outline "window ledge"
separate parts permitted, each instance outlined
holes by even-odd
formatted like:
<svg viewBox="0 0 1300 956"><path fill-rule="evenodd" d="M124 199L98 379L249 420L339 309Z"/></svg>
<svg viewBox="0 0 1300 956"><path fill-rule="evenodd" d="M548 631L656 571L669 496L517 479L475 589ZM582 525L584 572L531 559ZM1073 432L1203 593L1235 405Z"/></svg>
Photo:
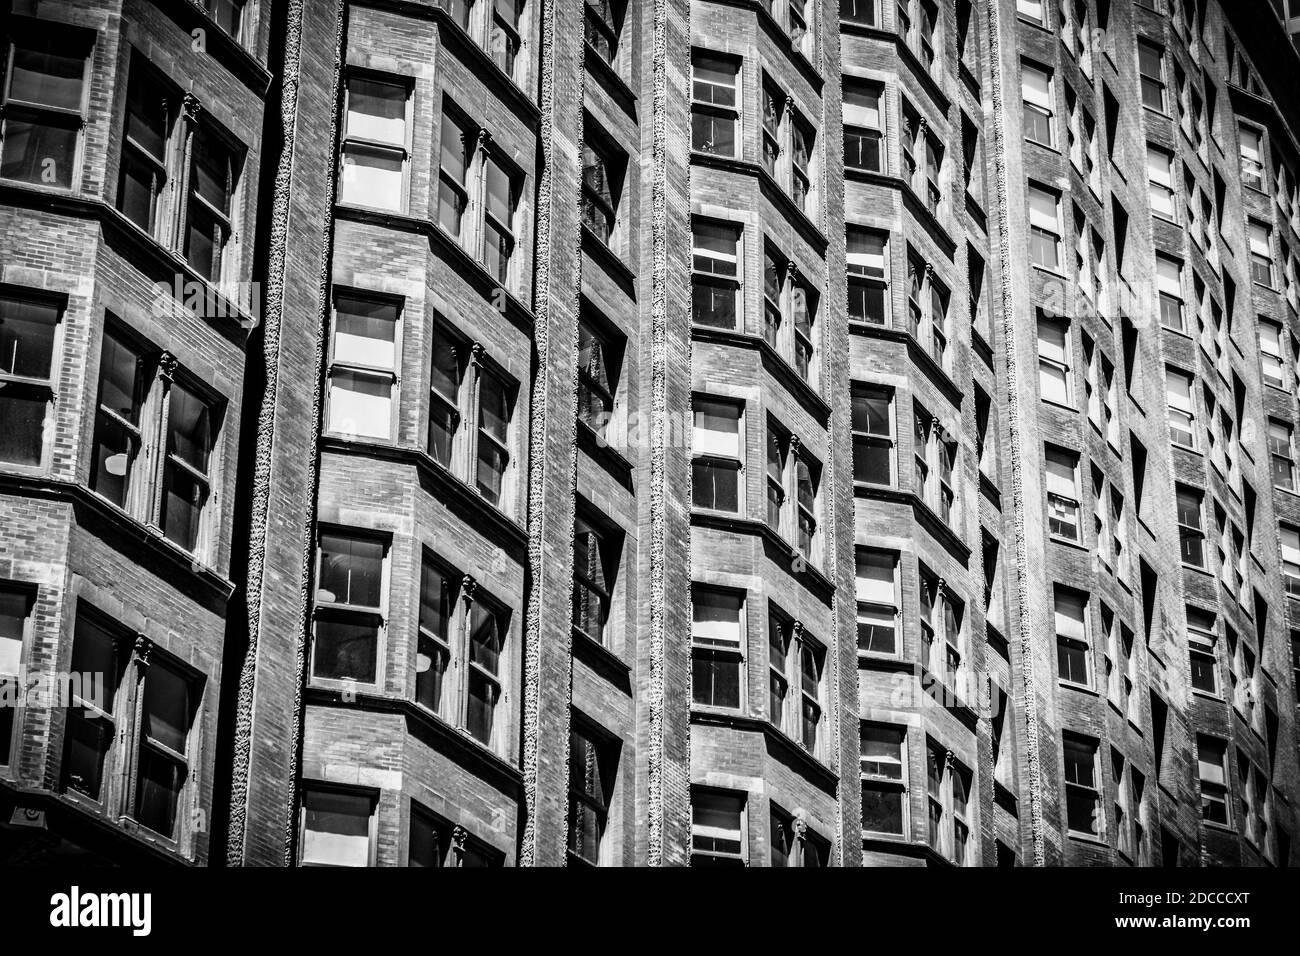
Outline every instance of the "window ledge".
<svg viewBox="0 0 1300 956"><path fill-rule="evenodd" d="M504 547L513 557L522 562L526 560L527 532L519 523L487 501L465 482L423 450L410 447L340 439L326 435L320 438L320 450L344 455L366 457L414 466L444 498L449 506L460 511L461 515L474 528Z"/></svg>
<svg viewBox="0 0 1300 956"><path fill-rule="evenodd" d="M1063 678L1057 677L1057 685L1063 689L1067 689L1081 693L1088 696L1100 699L1102 695L1100 691L1091 686L1074 682Z"/></svg>
<svg viewBox="0 0 1300 956"><path fill-rule="evenodd" d="M768 200L782 211L786 220L792 224L802 237L813 249L817 256L824 257L828 246L828 239L821 229L805 211L800 209L794 200L761 165L755 165L761 191ZM819 195L819 202L823 201Z"/></svg>
<svg viewBox="0 0 1300 956"><path fill-rule="evenodd" d="M888 656L864 652L858 649L857 654L858 670L867 670L889 672L912 672L915 666L914 662L900 656Z"/></svg>
<svg viewBox="0 0 1300 956"><path fill-rule="evenodd" d="M811 781L832 796L838 794L839 778L836 772L764 718L691 704L690 723L724 727L762 734L768 749L786 758L787 762L794 763L806 772Z"/></svg>
<svg viewBox="0 0 1300 956"><path fill-rule="evenodd" d="M789 573L829 606L835 593L835 586L810 560L804 559L796 549L765 522L758 521L738 514L703 510L693 507L690 513L690 525L737 534L746 534L762 538L767 552L774 558L783 558L789 565ZM796 570L796 564L802 564L801 570Z"/></svg>
<svg viewBox="0 0 1300 956"><path fill-rule="evenodd" d="M954 260L957 244L941 221L927 208L908 183L904 180L902 192L904 205L916 221L922 225L926 232L950 262Z"/></svg>
<svg viewBox="0 0 1300 956"><path fill-rule="evenodd" d="M601 436L585 421L577 419L577 439L579 447L594 461L602 465L609 474L628 491L634 491L632 475L633 465L625 455L605 438Z"/></svg>
<svg viewBox="0 0 1300 956"><path fill-rule="evenodd" d="M915 518L935 540L939 542L963 567L968 567L971 551L954 530L945 525L923 500L913 492L886 486L854 483L854 497L888 501L911 506Z"/></svg>
<svg viewBox="0 0 1300 956"><path fill-rule="evenodd" d="M80 525L89 527L88 519L112 530L110 540L115 548L129 557L135 548L146 553L138 557L137 563L160 574L169 573L177 576L176 585L214 612L224 615L227 603L235 589L234 583L169 540L157 529L140 521L84 485L45 476L41 477L0 472L0 492L67 502L74 507L74 519ZM158 558L168 572L159 567Z"/></svg>
<svg viewBox="0 0 1300 956"><path fill-rule="evenodd" d="M979 475L979 480L981 491L994 507L1001 511L1002 509L1002 498L1000 490L990 477L980 470Z"/></svg>
<svg viewBox="0 0 1300 956"><path fill-rule="evenodd" d="M531 309L487 272L483 265L437 224L401 213L371 210L367 208L336 203L333 209L334 219L376 225L426 236L434 248L454 260L455 271L497 309L495 299L499 293L504 295L505 309L498 309L520 330L531 337L535 328L535 317Z"/></svg>
<svg viewBox="0 0 1300 956"><path fill-rule="evenodd" d="M522 794L523 774L518 767L463 731L409 699L389 695L362 692L346 697L342 693L308 685L304 693L305 704L399 715L405 717L409 733L432 746L445 745L444 751L459 763L484 775L491 783L514 794Z"/></svg>
<svg viewBox="0 0 1300 956"><path fill-rule="evenodd" d="M631 679L631 665L611 649L597 642L579 628L571 626L572 640L572 656L581 661L603 676L613 685L628 695L632 694Z"/></svg>
<svg viewBox="0 0 1300 956"><path fill-rule="evenodd" d="M619 255L584 224L581 224L581 243L582 251L591 257L623 290L632 300L636 302L636 274Z"/></svg>
<svg viewBox="0 0 1300 956"><path fill-rule="evenodd" d="M693 340L753 349L759 352L764 367L796 398L809 414L813 416L823 428L827 427L831 412L830 406L816 389L800 376L788 362L763 337L747 333L698 325L691 325L691 336ZM821 353L816 353L816 357L821 357Z"/></svg>

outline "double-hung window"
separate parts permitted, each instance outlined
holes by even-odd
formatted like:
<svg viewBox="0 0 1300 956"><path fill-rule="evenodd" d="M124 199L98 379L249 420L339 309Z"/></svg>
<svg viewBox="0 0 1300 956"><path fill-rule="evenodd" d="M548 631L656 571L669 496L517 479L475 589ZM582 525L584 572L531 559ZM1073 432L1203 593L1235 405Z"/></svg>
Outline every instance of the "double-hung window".
<svg viewBox="0 0 1300 956"><path fill-rule="evenodd" d="M950 751L930 740L927 747L927 774L928 844L931 849L958 867L973 864L968 847L971 819L969 799L973 774L955 759Z"/></svg>
<svg viewBox="0 0 1300 956"><path fill-rule="evenodd" d="M886 171L883 110L884 88L882 84L853 77L846 76L843 81L844 154L846 167L872 172L882 173Z"/></svg>
<svg viewBox="0 0 1300 956"><path fill-rule="evenodd" d="M819 376L815 360L819 295L798 273L797 267L768 244L764 254L764 315L763 334L765 341L794 367L799 376L816 389Z"/></svg>
<svg viewBox="0 0 1300 956"><path fill-rule="evenodd" d="M210 127L201 124L195 131L192 141L192 166L189 179L190 187L183 252L188 263L204 278L214 282L222 278L224 254L233 233L232 207L240 160L234 148Z"/></svg>
<svg viewBox="0 0 1300 956"><path fill-rule="evenodd" d="M1049 445L1044 448L1047 498L1050 535L1073 542L1080 542L1079 510L1080 503L1077 453Z"/></svg>
<svg viewBox="0 0 1300 956"><path fill-rule="evenodd" d="M728 57L698 51L692 54L692 98L691 103L692 125L692 150L725 157L736 157L741 141L740 130L740 70L738 61Z"/></svg>
<svg viewBox="0 0 1300 956"><path fill-rule="evenodd" d="M896 450L893 408L894 391L888 387L855 382L851 389L851 426L853 438L853 476L855 482L888 486L895 486Z"/></svg>
<svg viewBox="0 0 1300 956"><path fill-rule="evenodd" d="M462 236L463 218L469 203L469 181L474 139L468 128L450 111L444 108L440 128L438 222L447 233L459 240Z"/></svg>
<svg viewBox="0 0 1300 956"><path fill-rule="evenodd" d="M496 64L507 76L514 77L515 65L521 46L521 24L524 7L524 0L493 0L493 4L488 39L488 47L493 60Z"/></svg>
<svg viewBox="0 0 1300 956"><path fill-rule="evenodd" d="M616 0L585 0L584 23L584 33L586 44L607 63L614 64L619 50L619 40L624 18L624 4Z"/></svg>
<svg viewBox="0 0 1300 956"><path fill-rule="evenodd" d="M1193 393L1192 378L1190 374L1168 367L1166 371L1166 386L1168 405L1168 422L1171 439L1174 443L1193 450L1198 447L1197 434L1195 423L1195 398Z"/></svg>
<svg viewBox="0 0 1300 956"><path fill-rule="evenodd" d="M0 286L0 462L29 466L42 466L52 437L51 418L54 412L56 357L60 353L63 301L41 293Z"/></svg>
<svg viewBox="0 0 1300 956"><path fill-rule="evenodd" d="M1149 41L1138 39L1138 62L1140 81L1141 100L1144 106L1161 113L1166 111L1165 95L1164 53L1162 49Z"/></svg>
<svg viewBox="0 0 1300 956"><path fill-rule="evenodd" d="M816 203L814 192L816 173L814 168L816 131L794 105L791 97L774 85L770 77L764 77L762 95L762 123L760 149L763 168L793 200L797 208L806 215L815 218Z"/></svg>
<svg viewBox="0 0 1300 956"><path fill-rule="evenodd" d="M1287 594L1292 597L1300 598L1300 529L1287 524L1279 524L1279 531L1281 542L1281 560L1284 585Z"/></svg>
<svg viewBox="0 0 1300 956"><path fill-rule="evenodd" d="M710 866L733 867L746 865L747 857L745 817L747 804L742 794L691 787L691 851L690 866L695 867Z"/></svg>
<svg viewBox="0 0 1300 956"><path fill-rule="evenodd" d="M698 508L736 513L740 510L740 486L742 434L742 405L733 401L697 396L693 403L692 467L693 471L693 505Z"/></svg>
<svg viewBox="0 0 1300 956"><path fill-rule="evenodd" d="M589 313L590 306L584 301L579 317L578 394L578 418L600 436L605 437L614 412L622 349L613 332L595 321Z"/></svg>
<svg viewBox="0 0 1300 956"><path fill-rule="evenodd" d="M1177 222L1177 211L1174 197L1173 164L1173 155L1162 149L1148 145L1147 149L1148 191L1151 210L1155 215Z"/></svg>
<svg viewBox="0 0 1300 956"><path fill-rule="evenodd" d="M460 868L490 868L503 866L503 854L474 838L462 826L455 826L412 801L411 805L410 834L408 849L408 866L415 867ZM366 802L356 801L355 827L358 837L364 832L365 810L369 801L363 798ZM360 862L360 844L357 848L358 865L366 865Z"/></svg>
<svg viewBox="0 0 1300 956"><path fill-rule="evenodd" d="M1157 265L1156 282L1158 291L1161 320L1163 327L1177 331L1185 331L1185 317L1182 287L1182 266L1178 261L1157 253L1156 261Z"/></svg>
<svg viewBox="0 0 1300 956"><path fill-rule="evenodd" d="M876 27L880 25L879 0L840 0L839 13L841 21L849 22L864 26Z"/></svg>
<svg viewBox="0 0 1300 956"><path fill-rule="evenodd" d="M1061 264L1061 242L1062 228L1060 223L1059 194L1031 182L1029 190L1030 240L1030 258L1034 264L1050 269L1059 269Z"/></svg>
<svg viewBox="0 0 1300 956"><path fill-rule="evenodd" d="M77 182L87 94L86 74L90 42L74 28L43 23L41 31L34 25L17 27L8 46L8 69L5 77L0 144L0 178L31 184L70 190Z"/></svg>
<svg viewBox="0 0 1300 956"><path fill-rule="evenodd" d="M168 91L161 80L141 61L136 60L132 65L128 87L125 122L116 207L147 233L156 234L173 164L170 146L175 113L169 104Z"/></svg>
<svg viewBox="0 0 1300 956"><path fill-rule="evenodd" d="M1058 675L1061 680L1083 686L1092 686L1093 657L1089 605L1089 599L1086 593L1059 585L1054 586L1054 615L1058 655Z"/></svg>
<svg viewBox="0 0 1300 956"><path fill-rule="evenodd" d="M337 291L334 302L334 323L328 379L329 396L326 429L332 432L385 441L394 438L394 413L398 376L398 329L399 307L396 301Z"/></svg>
<svg viewBox="0 0 1300 956"><path fill-rule="evenodd" d="M919 564L919 573L921 644L921 661L926 670L949 691L960 696L964 688L961 682L965 676L965 666L963 617L964 607L951 592L945 583L924 564Z"/></svg>
<svg viewBox="0 0 1300 956"><path fill-rule="evenodd" d="M1240 164L1242 184L1255 189L1262 189L1265 181L1265 172L1263 160L1262 139L1260 131L1254 127L1243 125L1239 127L1240 149Z"/></svg>
<svg viewBox="0 0 1300 956"><path fill-rule="evenodd" d="M438 205L438 222L443 230L479 261L497 283L506 289L517 284L512 268L517 236L516 216L524 177L490 144L490 136L464 119L453 105L444 100L440 129Z"/></svg>
<svg viewBox="0 0 1300 956"><path fill-rule="evenodd" d="M1297 491L1294 444L1294 432L1292 427L1285 422L1275 419L1268 419L1268 443L1271 459L1274 486L1289 491Z"/></svg>
<svg viewBox="0 0 1300 956"><path fill-rule="evenodd" d="M448 468L453 468L454 453L462 419L461 400L468 346L452 336L449 330L440 324L435 324L433 333L429 417L428 451L435 461Z"/></svg>
<svg viewBox="0 0 1300 956"><path fill-rule="evenodd" d="M1273 287L1272 244L1271 228L1263 222L1252 219L1248 223L1248 240L1251 275L1253 281L1265 286Z"/></svg>
<svg viewBox="0 0 1300 956"><path fill-rule="evenodd" d="M606 834L619 750L617 744L588 728L585 722L573 721L570 731L569 762L568 860L572 865L599 866L606 862Z"/></svg>
<svg viewBox="0 0 1300 956"><path fill-rule="evenodd" d="M36 591L31 588L0 582L0 702L0 768L11 765L14 755L13 741L20 693L19 676L22 669L24 644L31 627L31 617Z"/></svg>
<svg viewBox="0 0 1300 956"><path fill-rule="evenodd" d="M907 737L906 728L863 722L860 729L860 773L862 796L862 831L903 837L906 833L908 780Z"/></svg>
<svg viewBox="0 0 1300 956"><path fill-rule="evenodd" d="M1217 660L1218 627L1217 618L1214 613L1190 605L1186 606L1187 640L1192 688L1216 697L1220 694Z"/></svg>
<svg viewBox="0 0 1300 956"><path fill-rule="evenodd" d="M1226 741L1203 734L1197 734L1197 753L1201 800L1202 817L1205 821L1226 826L1230 824L1229 794L1226 764Z"/></svg>
<svg viewBox="0 0 1300 956"><path fill-rule="evenodd" d="M1097 763L1098 744L1096 740L1066 731L1062 733L1067 825L1070 832L1096 838L1103 836L1104 824L1101 784Z"/></svg>
<svg viewBox="0 0 1300 956"><path fill-rule="evenodd" d="M307 785L303 789L300 826L299 866L308 867L368 867L374 865L376 846L375 834L376 826L377 794L367 791Z"/></svg>
<svg viewBox="0 0 1300 956"><path fill-rule="evenodd" d="M1055 146L1053 85L1051 69L1022 59L1021 72L1024 128L1026 139L1050 147Z"/></svg>
<svg viewBox="0 0 1300 956"><path fill-rule="evenodd" d="M613 245L618 225L620 200L625 163L615 152L614 148L596 137L587 134L581 149L582 183L582 223L604 244Z"/></svg>
<svg viewBox="0 0 1300 956"><path fill-rule="evenodd" d="M404 212L410 155L408 132L410 91L409 83L356 74L347 78L342 153L342 177L339 202L397 212Z"/></svg>
<svg viewBox="0 0 1300 956"><path fill-rule="evenodd" d="M896 552L858 546L856 550L856 570L855 581L857 646L859 653L895 657L901 651L899 642L901 616L900 605L899 556Z"/></svg>
<svg viewBox="0 0 1300 956"><path fill-rule="evenodd" d="M692 226L693 245L692 254L692 320L693 324L735 330L740 312L738 306L741 288L741 226L734 224L712 220L694 219Z"/></svg>
<svg viewBox="0 0 1300 956"><path fill-rule="evenodd" d="M511 280L510 269L516 242L514 221L519 197L519 178L504 166L498 157L486 152L483 158L484 219L482 228L481 261L490 275L502 286L508 286Z"/></svg>
<svg viewBox="0 0 1300 956"><path fill-rule="evenodd" d="M915 404L914 411L914 491L944 524L954 528L957 524L955 511L954 474L958 446L956 440L921 405Z"/></svg>
<svg viewBox="0 0 1300 956"><path fill-rule="evenodd" d="M769 721L800 743L813 756L821 755L822 683L826 653L825 647L810 635L802 625L792 620L773 606L769 615Z"/></svg>
<svg viewBox="0 0 1300 956"><path fill-rule="evenodd" d="M77 676L77 683L66 718L60 789L81 794L98 803L106 798L105 786L112 777L114 766L112 746L118 732L118 693L129 656L129 638L83 606L78 607L74 630L70 673Z"/></svg>
<svg viewBox="0 0 1300 956"><path fill-rule="evenodd" d="M742 674L745 656L744 593L692 583L691 591L692 609L692 691L694 704L733 710L743 709Z"/></svg>
<svg viewBox="0 0 1300 956"><path fill-rule="evenodd" d="M1179 483L1176 487L1176 507L1180 541L1180 551L1182 562L1193 567L1202 568L1206 567L1205 556L1205 534L1203 512L1203 491Z"/></svg>
<svg viewBox="0 0 1300 956"><path fill-rule="evenodd" d="M382 539L346 531L322 530L318 539L311 662L311 675L314 679L372 684L378 683L381 640L387 618L387 543Z"/></svg>
<svg viewBox="0 0 1300 956"><path fill-rule="evenodd" d="M573 553L573 568L572 621L573 627L598 644L610 646L608 627L619 548L618 534L591 515L578 514L575 518Z"/></svg>
<svg viewBox="0 0 1300 956"><path fill-rule="evenodd" d="M850 320L875 325L888 325L890 309L888 275L888 234L850 224L846 230L848 285L848 315Z"/></svg>
<svg viewBox="0 0 1300 956"><path fill-rule="evenodd" d="M1067 319L1049 317L1040 311L1037 321L1037 329L1040 396L1042 400L1073 408L1074 389L1069 338L1069 323Z"/></svg>
<svg viewBox="0 0 1300 956"><path fill-rule="evenodd" d="M132 816L141 825L164 836L171 837L175 830L182 791L190 772L187 742L197 709L197 689L192 678L177 666L154 657L145 673L140 718L139 745Z"/></svg>

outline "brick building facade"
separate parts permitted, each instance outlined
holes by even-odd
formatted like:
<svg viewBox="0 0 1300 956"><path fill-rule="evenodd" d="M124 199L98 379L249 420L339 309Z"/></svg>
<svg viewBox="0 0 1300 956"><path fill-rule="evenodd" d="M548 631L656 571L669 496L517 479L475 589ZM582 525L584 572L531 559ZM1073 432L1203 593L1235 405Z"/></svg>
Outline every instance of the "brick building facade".
<svg viewBox="0 0 1300 956"><path fill-rule="evenodd" d="M541 0L12 0L0 4L0 347L0 857L208 865L1290 865L1300 778L1295 721L1300 639L1300 483L1295 464L1300 332L1300 97L1288 79L1300 64L1268 5L1165 0L846 0L827 2Z"/></svg>

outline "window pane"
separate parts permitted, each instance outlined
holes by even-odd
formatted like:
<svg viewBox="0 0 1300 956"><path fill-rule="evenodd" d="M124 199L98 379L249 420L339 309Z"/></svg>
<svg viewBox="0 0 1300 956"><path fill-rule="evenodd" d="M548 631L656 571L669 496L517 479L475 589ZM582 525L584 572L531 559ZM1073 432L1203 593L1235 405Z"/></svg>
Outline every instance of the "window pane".
<svg viewBox="0 0 1300 956"><path fill-rule="evenodd" d="M208 404L192 392L181 386L173 384L170 391L170 401L168 413L168 452L175 455L201 473L207 473L211 447L210 414Z"/></svg>
<svg viewBox="0 0 1300 956"><path fill-rule="evenodd" d="M139 766L135 799L134 818L144 826L164 836L172 837L180 793L186 777L185 766L148 747L142 747L139 754Z"/></svg>
<svg viewBox="0 0 1300 956"><path fill-rule="evenodd" d="M0 177L28 183L67 188L71 187L77 147L77 129L61 122L44 122L34 118L28 119L26 112L15 108L5 122L2 158L0 162Z"/></svg>
<svg viewBox="0 0 1300 956"><path fill-rule="evenodd" d="M406 89L395 84L353 77L348 80L347 101L346 135L350 138L362 138L401 146L405 145Z"/></svg>
<svg viewBox="0 0 1300 956"><path fill-rule="evenodd" d="M302 842L302 865L358 866L369 866L370 824L373 807L371 799L364 796L308 790L304 796L304 830Z"/></svg>
<svg viewBox="0 0 1300 956"><path fill-rule="evenodd" d="M45 421L48 402L46 398L25 393L10 385L0 391L0 461L35 466L41 464Z"/></svg>
<svg viewBox="0 0 1300 956"><path fill-rule="evenodd" d="M341 202L396 211L402 208L402 187L404 164L401 155L390 151L349 146L343 158Z"/></svg>
<svg viewBox="0 0 1300 956"><path fill-rule="evenodd" d="M320 546L321 557L317 595L318 601L378 609L381 602L381 588L384 545L376 540L348 537L338 534L322 534Z"/></svg>
<svg viewBox="0 0 1300 956"><path fill-rule="evenodd" d="M321 617L316 621L313 654L313 676L326 679L354 681L364 683L373 683L376 675L376 658L378 643L378 625L369 623L344 621Z"/></svg>
<svg viewBox="0 0 1300 956"><path fill-rule="evenodd" d="M336 370L331 372L328 417L328 428L333 431L386 440L391 437L392 415L392 379L346 370Z"/></svg>
<svg viewBox="0 0 1300 956"><path fill-rule="evenodd" d="M54 38L44 38L39 40L25 40L15 45L13 53L10 99L60 109L80 111L82 103L82 94L85 60L83 56L70 56L55 49Z"/></svg>
<svg viewBox="0 0 1300 956"><path fill-rule="evenodd" d="M395 351L397 308L395 304L340 295L336 301L334 356L335 362L389 369L395 369Z"/></svg>
<svg viewBox="0 0 1300 956"><path fill-rule="evenodd" d="M190 682L175 671L158 663L150 664L146 675L143 711L143 733L152 740L182 755L186 752L186 740L190 727L192 711Z"/></svg>
<svg viewBox="0 0 1300 956"><path fill-rule="evenodd" d="M160 526L166 537L186 550L194 550L198 543L201 526L201 517L207 496L207 487L190 473L169 461L164 467L162 508L160 518Z"/></svg>

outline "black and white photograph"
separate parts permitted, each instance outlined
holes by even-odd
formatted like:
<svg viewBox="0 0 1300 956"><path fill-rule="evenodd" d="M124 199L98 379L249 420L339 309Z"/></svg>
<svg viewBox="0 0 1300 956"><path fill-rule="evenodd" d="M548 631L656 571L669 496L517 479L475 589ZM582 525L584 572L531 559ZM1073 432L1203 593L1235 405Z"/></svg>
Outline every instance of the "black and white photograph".
<svg viewBox="0 0 1300 956"><path fill-rule="evenodd" d="M881 932L1013 917L1025 932L1231 946L1252 929L1292 930L1300 826L1300 0L0 0L0 923L6 938L181 942L313 914L293 937L342 946L344 932L474 915L478 933L555 929L588 907L614 920L708 897L730 916L860 912ZM448 877L357 872L401 867L524 870ZM765 878L767 868L849 869L851 873Z"/></svg>

